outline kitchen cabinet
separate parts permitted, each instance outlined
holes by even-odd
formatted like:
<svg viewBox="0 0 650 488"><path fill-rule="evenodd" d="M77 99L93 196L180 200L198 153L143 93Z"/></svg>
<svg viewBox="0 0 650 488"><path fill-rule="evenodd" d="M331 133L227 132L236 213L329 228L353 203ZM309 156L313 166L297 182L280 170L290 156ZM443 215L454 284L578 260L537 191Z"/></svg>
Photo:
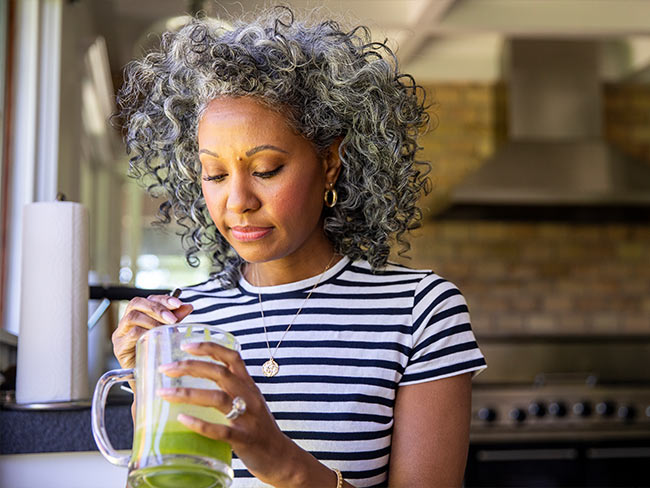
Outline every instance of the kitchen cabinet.
<svg viewBox="0 0 650 488"><path fill-rule="evenodd" d="M4 455L0 455L0 486L15 488L32 488L37 487L60 488L116 488L126 486L127 469L115 466L106 461L98 451L92 452L68 452ZM129 451L119 451L124 453Z"/></svg>
<svg viewBox="0 0 650 488"><path fill-rule="evenodd" d="M23 488L45 487L52 488L104 488L113 488L125 486L127 469L114 466L104 459L97 449L91 432L90 407L76 410L54 411L21 411L0 409L0 487ZM112 444L123 453L131 448L133 429L129 404L107 405L106 414L106 424Z"/></svg>

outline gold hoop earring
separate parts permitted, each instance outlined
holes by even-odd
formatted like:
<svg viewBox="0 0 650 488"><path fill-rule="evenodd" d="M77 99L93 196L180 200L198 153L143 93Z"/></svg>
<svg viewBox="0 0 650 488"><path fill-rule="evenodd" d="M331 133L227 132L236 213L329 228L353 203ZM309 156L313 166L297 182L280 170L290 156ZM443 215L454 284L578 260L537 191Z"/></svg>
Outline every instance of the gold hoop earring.
<svg viewBox="0 0 650 488"><path fill-rule="evenodd" d="M336 191L333 187L333 183L329 183L330 188L325 191L324 196L324 200L325 204L328 208L332 208L336 205L338 196Z"/></svg>

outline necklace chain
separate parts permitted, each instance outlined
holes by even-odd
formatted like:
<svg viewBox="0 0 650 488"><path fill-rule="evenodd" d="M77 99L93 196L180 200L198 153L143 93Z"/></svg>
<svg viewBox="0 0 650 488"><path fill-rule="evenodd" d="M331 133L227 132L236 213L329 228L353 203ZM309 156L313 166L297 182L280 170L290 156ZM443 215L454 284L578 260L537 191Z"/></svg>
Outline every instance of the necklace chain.
<svg viewBox="0 0 650 488"><path fill-rule="evenodd" d="M258 296L262 321L267 347L269 354L269 360L264 363L262 367L265 376L270 377L275 376L279 370L279 366L274 359L274 357L281 343L288 332L301 312L305 304L320 283L324 275L330 267L337 253L334 253L324 269L315 285L311 289L281 337L272 353L265 324L265 319L261 294L258 289Z"/></svg>

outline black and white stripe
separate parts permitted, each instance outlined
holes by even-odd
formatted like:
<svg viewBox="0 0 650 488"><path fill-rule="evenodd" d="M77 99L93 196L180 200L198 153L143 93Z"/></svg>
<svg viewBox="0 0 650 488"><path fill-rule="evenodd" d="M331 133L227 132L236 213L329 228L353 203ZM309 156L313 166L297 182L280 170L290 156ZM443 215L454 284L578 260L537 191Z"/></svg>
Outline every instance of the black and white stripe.
<svg viewBox="0 0 650 488"><path fill-rule="evenodd" d="M260 388L281 429L305 449L329 466L339 468L347 480L358 487L381 486L386 483L393 425L393 408L397 387L479 370L486 364L473 336L466 301L455 286L434 273L392 265L377 273L372 273L367 262L344 258L323 275L288 284L258 288L241 279L237 288L224 290L213 280L183 289L181 300L194 306L194 311L185 321L215 325L234 334L242 345L241 353L249 372ZM273 351L309 291L321 280L282 342L275 356L281 370L276 377L266 378L260 367L269 357L258 301L258 291L262 293L265 319L270 346ZM232 487L261 486L238 459L233 459L236 481Z"/></svg>

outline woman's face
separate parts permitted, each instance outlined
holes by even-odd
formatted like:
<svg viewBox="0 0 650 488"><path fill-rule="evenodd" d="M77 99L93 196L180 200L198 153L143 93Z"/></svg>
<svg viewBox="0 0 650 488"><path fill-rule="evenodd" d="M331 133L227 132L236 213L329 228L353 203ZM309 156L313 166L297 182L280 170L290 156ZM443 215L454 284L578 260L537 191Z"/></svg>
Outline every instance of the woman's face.
<svg viewBox="0 0 650 488"><path fill-rule="evenodd" d="M224 98L212 100L199 122L198 131L199 156L202 166L202 190L209 212L219 231L243 259L249 262L258 263L291 257L303 260L312 254L329 248L322 227L323 194L330 182L334 182L338 173L338 157L319 158L313 146L308 140L292 131L282 115L267 108L250 98Z"/></svg>

